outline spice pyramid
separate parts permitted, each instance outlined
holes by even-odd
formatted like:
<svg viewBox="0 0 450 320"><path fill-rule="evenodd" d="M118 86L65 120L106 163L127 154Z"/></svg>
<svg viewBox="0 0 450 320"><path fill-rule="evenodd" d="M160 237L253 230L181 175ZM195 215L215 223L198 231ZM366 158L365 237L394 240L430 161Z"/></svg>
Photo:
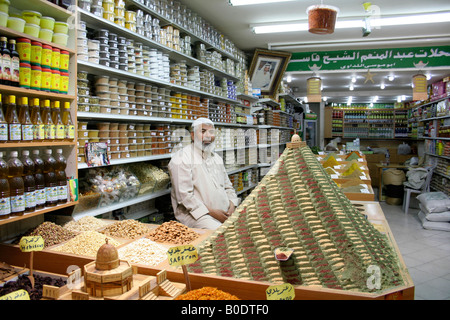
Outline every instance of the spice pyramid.
<svg viewBox="0 0 450 320"><path fill-rule="evenodd" d="M274 283L287 282L294 285L315 286L364 292L373 292L367 285L367 280L370 275L367 270L372 265L379 266L381 273L381 290L405 284L401 276L397 256L387 240L352 204L333 181L308 147L302 146L298 148L287 148L264 178L253 191L240 205L227 221L197 247L199 259L188 267L189 272L203 273L249 280L266 281ZM283 262L275 259L274 250L280 247L288 247L294 251L289 260Z"/></svg>

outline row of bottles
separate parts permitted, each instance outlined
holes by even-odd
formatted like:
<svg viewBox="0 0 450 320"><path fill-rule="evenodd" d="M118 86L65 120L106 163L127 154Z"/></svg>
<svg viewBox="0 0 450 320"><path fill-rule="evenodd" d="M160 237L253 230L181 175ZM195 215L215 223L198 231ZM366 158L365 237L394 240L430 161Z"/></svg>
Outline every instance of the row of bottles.
<svg viewBox="0 0 450 320"><path fill-rule="evenodd" d="M65 171L67 164L66 159L62 153L62 149L57 149L54 157L51 149L46 149L42 159L39 150L33 150L31 157L28 150L23 150L21 159L17 151L11 151L9 159L6 162L3 158L3 152L0 152L0 219L6 219L12 216L20 216L47 207L51 207L68 202L67 177Z"/></svg>
<svg viewBox="0 0 450 320"><path fill-rule="evenodd" d="M0 96L0 142L41 141L73 141L75 133L75 127L72 120L70 112L70 102L65 102L61 110L60 101L52 101L45 99L40 101L38 98L30 99L27 97L21 97L18 102L15 95L10 95L5 99L7 103L3 103L1 93Z"/></svg>
<svg viewBox="0 0 450 320"><path fill-rule="evenodd" d="M16 40L12 39L8 39L2 36L0 39L0 52L1 56L0 63L0 84L12 86L19 87L19 77L20 59L18 51L16 49Z"/></svg>

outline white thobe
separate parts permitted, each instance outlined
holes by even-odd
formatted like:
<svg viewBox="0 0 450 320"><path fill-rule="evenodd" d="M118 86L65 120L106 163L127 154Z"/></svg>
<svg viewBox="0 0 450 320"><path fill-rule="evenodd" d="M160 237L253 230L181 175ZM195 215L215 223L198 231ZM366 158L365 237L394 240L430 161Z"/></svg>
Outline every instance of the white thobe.
<svg viewBox="0 0 450 320"><path fill-rule="evenodd" d="M238 198L225 170L222 158L216 153L206 153L192 144L185 147L174 154L168 166L172 184L171 199L175 217L179 221L189 227L194 228L215 229L221 225L221 222L209 215L208 208L228 211L230 200L236 207L238 204Z"/></svg>

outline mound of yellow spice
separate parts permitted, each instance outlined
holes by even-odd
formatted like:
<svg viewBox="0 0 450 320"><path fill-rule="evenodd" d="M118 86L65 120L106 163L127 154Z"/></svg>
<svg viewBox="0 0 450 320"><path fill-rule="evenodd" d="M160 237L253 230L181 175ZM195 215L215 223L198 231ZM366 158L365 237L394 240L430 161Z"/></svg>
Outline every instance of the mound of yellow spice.
<svg viewBox="0 0 450 320"><path fill-rule="evenodd" d="M212 287L203 287L203 288L192 290L188 292L177 297L175 300L240 300L239 298L231 294Z"/></svg>

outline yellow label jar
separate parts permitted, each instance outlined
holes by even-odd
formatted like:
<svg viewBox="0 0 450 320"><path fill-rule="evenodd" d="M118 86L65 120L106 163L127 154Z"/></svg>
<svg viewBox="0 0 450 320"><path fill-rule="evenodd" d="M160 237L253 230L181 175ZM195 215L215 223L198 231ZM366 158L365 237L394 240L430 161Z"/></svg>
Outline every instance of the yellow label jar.
<svg viewBox="0 0 450 320"><path fill-rule="evenodd" d="M41 84L41 90L44 91L50 92L51 91L52 73L50 68L46 68L42 67Z"/></svg>
<svg viewBox="0 0 450 320"><path fill-rule="evenodd" d="M54 69L59 69L60 67L60 49L56 48L52 48L52 53L51 68Z"/></svg>
<svg viewBox="0 0 450 320"><path fill-rule="evenodd" d="M19 54L20 61L29 63L31 58L31 40L30 40L26 38L18 38L16 42L17 44L17 50Z"/></svg>
<svg viewBox="0 0 450 320"><path fill-rule="evenodd" d="M41 88L41 79L42 69L41 67L36 65L32 65L31 68L31 81L30 85L31 89L40 90Z"/></svg>
<svg viewBox="0 0 450 320"><path fill-rule="evenodd" d="M31 78L31 67L30 63L21 62L19 66L19 86L22 88L30 88Z"/></svg>
<svg viewBox="0 0 450 320"><path fill-rule="evenodd" d="M59 92L65 94L69 93L68 92L69 82L69 73L67 72L61 72L60 77L60 81Z"/></svg>
<svg viewBox="0 0 450 320"><path fill-rule="evenodd" d="M35 41L31 41L31 57L30 62L33 64L39 64L39 66L41 62L42 50L42 43Z"/></svg>
<svg viewBox="0 0 450 320"><path fill-rule="evenodd" d="M42 54L41 63L41 67L45 67L49 68L51 67L52 59L52 47L49 45L44 44L42 47Z"/></svg>
<svg viewBox="0 0 450 320"><path fill-rule="evenodd" d="M69 63L69 52L64 50L63 49L60 53L60 65L59 69L62 71L68 71Z"/></svg>
<svg viewBox="0 0 450 320"><path fill-rule="evenodd" d="M60 87L60 71L55 69L52 69L52 71L51 92L55 93L59 93Z"/></svg>

